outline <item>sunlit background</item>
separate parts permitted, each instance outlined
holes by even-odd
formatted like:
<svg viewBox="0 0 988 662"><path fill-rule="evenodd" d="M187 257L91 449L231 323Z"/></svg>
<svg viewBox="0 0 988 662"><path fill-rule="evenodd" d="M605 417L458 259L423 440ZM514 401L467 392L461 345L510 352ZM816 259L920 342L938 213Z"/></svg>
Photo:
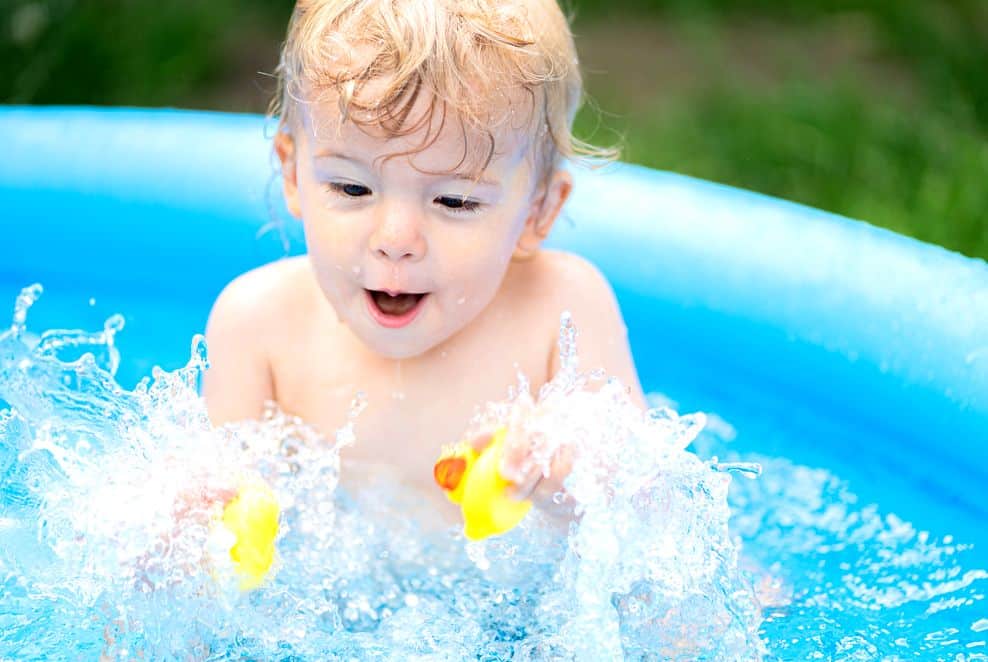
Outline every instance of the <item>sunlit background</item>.
<svg viewBox="0 0 988 662"><path fill-rule="evenodd" d="M894 229L971 256L988 258L988 2L981 0L577 0L569 4L592 105L578 117L579 135L601 144L622 144L625 160L705 178L797 201ZM270 77L293 2L285 0L0 0L0 102L14 104L77 104L159 106L264 112L275 85Z"/></svg>

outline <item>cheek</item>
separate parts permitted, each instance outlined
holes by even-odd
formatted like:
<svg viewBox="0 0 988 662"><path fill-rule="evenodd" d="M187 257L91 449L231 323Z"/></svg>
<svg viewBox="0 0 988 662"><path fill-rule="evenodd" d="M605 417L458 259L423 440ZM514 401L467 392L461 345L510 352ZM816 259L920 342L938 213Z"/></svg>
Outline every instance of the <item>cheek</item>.
<svg viewBox="0 0 988 662"><path fill-rule="evenodd" d="M324 185L317 180L309 165L299 167L298 180L299 201L302 214L302 222L310 254L333 255L338 254L360 238L353 234L361 225L347 215L333 212L329 207L331 193L326 191Z"/></svg>
<svg viewBox="0 0 988 662"><path fill-rule="evenodd" d="M344 243L331 223L310 213L305 216L304 226L306 250L320 281L325 285L337 275L342 272L345 256L340 252L340 248Z"/></svg>
<svg viewBox="0 0 988 662"><path fill-rule="evenodd" d="M344 214L334 213L327 208L321 194L302 197L302 221L308 252L321 259L332 259L338 261L352 261L355 252L365 239L359 231L363 224L357 219Z"/></svg>
<svg viewBox="0 0 988 662"><path fill-rule="evenodd" d="M316 209L303 209L303 224L307 254L320 287L333 304L341 302L355 277L353 270L355 265L359 264L359 256L356 251L360 241L359 237L350 236L354 231L345 221L317 207Z"/></svg>
<svg viewBox="0 0 988 662"><path fill-rule="evenodd" d="M506 225L499 228L492 228L474 232L452 233L443 239L442 259L440 269L446 281L475 294L496 290L506 270L514 249L514 237Z"/></svg>

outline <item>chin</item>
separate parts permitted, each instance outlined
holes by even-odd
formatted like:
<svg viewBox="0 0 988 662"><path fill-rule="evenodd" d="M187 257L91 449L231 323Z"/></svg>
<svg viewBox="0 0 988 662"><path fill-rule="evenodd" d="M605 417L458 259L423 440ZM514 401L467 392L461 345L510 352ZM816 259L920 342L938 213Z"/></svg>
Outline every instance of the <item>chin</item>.
<svg viewBox="0 0 988 662"><path fill-rule="evenodd" d="M442 343L446 336L428 327L428 322L433 320L418 320L407 328L401 329L388 329L378 326L372 319L353 320L358 323L352 327L366 347L379 357L395 360L411 359L424 355Z"/></svg>
<svg viewBox="0 0 988 662"><path fill-rule="evenodd" d="M415 340L411 339L403 340L375 338L371 339L365 338L363 340L370 350L382 357L395 360L411 359L425 354L438 345L440 342L430 342L423 340Z"/></svg>

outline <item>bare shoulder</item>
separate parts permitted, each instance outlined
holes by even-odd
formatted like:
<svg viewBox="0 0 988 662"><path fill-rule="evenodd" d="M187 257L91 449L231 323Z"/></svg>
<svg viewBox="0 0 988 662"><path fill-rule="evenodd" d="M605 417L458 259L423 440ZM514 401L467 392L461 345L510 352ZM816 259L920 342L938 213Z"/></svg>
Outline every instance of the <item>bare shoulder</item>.
<svg viewBox="0 0 988 662"><path fill-rule="evenodd" d="M610 285L603 273L592 263L584 257L569 252L542 250L538 259L532 261L533 272L531 282L537 284L539 304L543 311L550 316L554 332L558 331L560 319L563 312L569 313L579 332L589 331L593 328L606 328L611 335L626 333L616 298Z"/></svg>
<svg viewBox="0 0 988 662"><path fill-rule="evenodd" d="M203 378L203 391L211 419L216 423L255 417L261 413L265 400L275 399L271 367L271 350L284 342L295 327L293 317L304 314L305 300L311 291L308 263L304 258L291 258L268 264L238 276L225 287L214 304L210 314L206 333L210 366Z"/></svg>
<svg viewBox="0 0 988 662"><path fill-rule="evenodd" d="M557 330L561 314L568 311L579 329L599 322L620 323L623 327L617 302L610 284L600 270L587 259L575 254L556 250L543 250L528 266L527 283L540 310L552 317L550 321Z"/></svg>
<svg viewBox="0 0 988 662"><path fill-rule="evenodd" d="M628 340L628 333L617 299L609 282L600 270L588 260L572 253L543 250L533 262L533 281L537 283L543 311L551 318L546 320L552 335L552 355L549 368L553 374L559 367L558 349L556 345L560 318L563 312L569 313L578 333L577 345L581 369L603 368L609 375L618 377L630 390L633 398L640 403L644 403Z"/></svg>
<svg viewBox="0 0 988 662"><path fill-rule="evenodd" d="M541 250L538 260L534 261L541 272L539 276L541 281L556 294L565 298L573 293L575 287L584 296L611 298L613 295L611 288L605 276L594 264L585 258L576 254L557 250Z"/></svg>
<svg viewBox="0 0 988 662"><path fill-rule="evenodd" d="M223 289L212 308L207 332L237 331L245 336L243 341L257 340L269 333L277 333L278 328L284 325L285 313L298 310L303 298L307 296L309 287L307 280L309 269L304 257L284 259L261 266L238 276Z"/></svg>

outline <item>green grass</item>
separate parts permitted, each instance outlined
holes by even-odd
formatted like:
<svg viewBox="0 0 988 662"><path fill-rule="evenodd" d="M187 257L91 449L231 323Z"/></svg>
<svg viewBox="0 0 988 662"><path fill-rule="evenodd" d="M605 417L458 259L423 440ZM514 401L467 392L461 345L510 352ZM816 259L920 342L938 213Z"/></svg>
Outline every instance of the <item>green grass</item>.
<svg viewBox="0 0 988 662"><path fill-rule="evenodd" d="M612 116L595 133L599 141L614 142L614 131L623 132L624 160L687 174L781 197L880 225L973 256L988 257L988 145L975 134L932 114L920 120L874 101L866 93L838 86L831 88L790 83L774 92L762 93L725 87L691 95L657 100L654 112L641 112L631 121ZM599 119L592 113L584 112L577 123L588 134Z"/></svg>
<svg viewBox="0 0 988 662"><path fill-rule="evenodd" d="M977 108L988 84L966 79L975 65L968 60L988 48L967 43L935 57L923 46L908 53L888 45L887 28L876 16L837 14L795 24L790 17L693 13L611 19L611 26L586 19L576 27L586 45L589 95L601 111L585 108L577 118L577 134L591 142L622 145L625 160L761 192L864 220L975 257L988 258L988 126ZM950 56L960 63L951 70ZM959 37L975 31L967 26Z"/></svg>

